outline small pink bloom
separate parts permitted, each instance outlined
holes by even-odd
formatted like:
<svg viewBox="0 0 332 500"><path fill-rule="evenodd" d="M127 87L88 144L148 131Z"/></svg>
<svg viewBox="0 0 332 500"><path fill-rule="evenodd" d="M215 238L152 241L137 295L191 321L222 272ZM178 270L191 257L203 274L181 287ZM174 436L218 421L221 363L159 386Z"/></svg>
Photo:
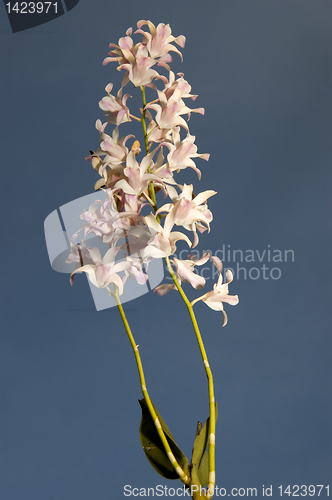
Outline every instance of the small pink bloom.
<svg viewBox="0 0 332 500"><path fill-rule="evenodd" d="M144 157L140 165L136 160L134 151L130 151L126 159L126 167L123 171L124 177L114 184L114 191L121 190L126 194L139 196L146 191L151 181L154 181L155 184L162 184L162 181L154 174L147 172L148 167L152 165L152 159L154 152L150 153Z"/></svg>
<svg viewBox="0 0 332 500"><path fill-rule="evenodd" d="M108 95L102 99L99 103L100 108L104 111L106 116L108 116L107 122L115 124L118 126L122 123L126 122L131 121L129 108L126 106L126 102L130 94L125 94L122 98L122 88L118 91L117 98L110 94L113 87L113 85L111 82L105 89Z"/></svg>
<svg viewBox="0 0 332 500"><path fill-rule="evenodd" d="M140 33L144 35L143 43L147 43L147 47L151 58L160 58L158 64L168 68L167 62L171 62L171 58L167 56L169 51L173 51L180 55L182 60L182 55L180 51L170 43L174 42L178 45L183 48L185 44L185 38L182 34L176 38L170 34L172 33L170 26L160 23L157 27L150 21L141 20L137 24L138 30L134 33ZM140 28L145 25L148 25L150 33L145 32Z"/></svg>
<svg viewBox="0 0 332 500"><path fill-rule="evenodd" d="M171 171L179 171L188 167L193 169L197 172L199 179L201 176L201 172L196 166L192 158L198 157L208 161L210 154L197 154L197 147L194 143L195 137L188 134L186 138L181 142L179 131L173 130L173 144L169 142L162 143L162 145L167 147L169 149L169 153L167 156L167 160Z"/></svg>
<svg viewBox="0 0 332 500"><path fill-rule="evenodd" d="M183 281L191 284L195 289L199 289L203 288L206 282L204 278L193 271L196 264L200 266L204 264L208 261L210 257L210 253L206 252L201 259L197 260L194 255L190 255L188 260L181 260L174 257L173 259L177 272L178 277Z"/></svg>
<svg viewBox="0 0 332 500"><path fill-rule="evenodd" d="M197 302L201 300L207 304L211 309L218 311L222 311L223 315L223 326L227 325L227 315L223 308L223 302L227 303L231 305L237 305L239 301L238 295L232 296L229 295L228 284L232 282L233 278L232 272L229 270L227 270L226 275L226 283L223 284L222 271L222 263L218 257L214 256L212 258L220 274L217 282L214 286L213 290L194 300L191 304L193 305Z"/></svg>
<svg viewBox="0 0 332 500"><path fill-rule="evenodd" d="M174 224L170 224L168 219L169 215L166 216L164 228L157 222L155 214L151 213L145 217L145 222L151 232L155 234L145 246L143 249L141 254L144 261L148 258L163 258L174 254L176 250L176 242L180 240L185 240L190 247L191 243L187 236L180 232L170 232Z"/></svg>
<svg viewBox="0 0 332 500"><path fill-rule="evenodd" d="M94 264L87 264L77 269L71 274L70 281L73 285L74 275L79 272L84 272L88 275L90 282L98 288L104 288L112 283L118 286L120 295L123 293L123 283L118 273L131 266L130 262L123 261L115 264L115 257L118 251L118 249L114 247L108 250L102 259L99 249L96 247L87 249Z"/></svg>
<svg viewBox="0 0 332 500"><path fill-rule="evenodd" d="M148 56L148 52L146 46L142 45L139 45L137 52L133 61L120 65L118 69L124 69L128 72L128 76L129 80L133 83L135 87L147 85L151 82L153 78L159 77L159 73L156 71L149 68L156 64L156 61Z"/></svg>
<svg viewBox="0 0 332 500"><path fill-rule="evenodd" d="M126 262L129 262L131 265L127 268L124 270L124 274L123 283L124 284L128 276L139 284L145 284L148 278L148 275L144 273L142 266L142 262L139 258L131 256L126 256Z"/></svg>
<svg viewBox="0 0 332 500"><path fill-rule="evenodd" d="M196 229L203 233L206 230L210 231L210 223L213 218L211 211L207 209L207 204L205 203L208 198L216 194L216 191L209 190L199 193L196 197L192 198L193 186L184 184L181 194L172 198L173 203L166 204L160 208L157 213L164 212L169 212L166 218L165 227L172 226L175 224L183 226L187 230L193 231L194 237L193 248L198 244L198 238ZM170 191L171 193L176 191Z"/></svg>
<svg viewBox="0 0 332 500"><path fill-rule="evenodd" d="M202 108L191 109L187 107L182 99L183 95L181 89L176 89L168 99L164 91L162 92L158 91L159 101L160 104L151 104L146 106L146 109L152 109L156 112L155 121L160 129L173 129L177 126L182 126L189 134L189 129L187 123L181 115L186 114L190 117L190 112L194 112L204 114L204 109Z"/></svg>
<svg viewBox="0 0 332 500"><path fill-rule="evenodd" d="M168 100L171 97L176 89L182 91L182 98L190 98L195 101L198 96L190 94L191 88L190 84L183 78L184 74L182 73L176 73L181 78L175 79L175 73L171 71L169 73L169 78L165 86L164 92Z"/></svg>

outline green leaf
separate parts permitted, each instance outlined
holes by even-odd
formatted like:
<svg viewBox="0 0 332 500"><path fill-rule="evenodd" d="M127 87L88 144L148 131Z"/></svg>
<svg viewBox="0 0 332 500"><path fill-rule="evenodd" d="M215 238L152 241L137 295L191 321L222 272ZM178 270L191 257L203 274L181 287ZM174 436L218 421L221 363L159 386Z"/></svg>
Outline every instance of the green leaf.
<svg viewBox="0 0 332 500"><path fill-rule="evenodd" d="M208 482L209 478L209 460L208 449L209 423L210 418L208 418L205 423L201 430L198 430L195 440L192 455L192 476L194 481L198 480L201 486L205 486ZM218 409L217 404L215 404L216 410L216 422L218 417Z"/></svg>
<svg viewBox="0 0 332 500"><path fill-rule="evenodd" d="M144 398L139 401L142 412L142 418L139 430L140 440L145 454L153 468L163 477L169 479L178 479L179 477L175 471L165 451L146 403ZM175 441L169 429L154 405L153 406L170 447L178 463L189 477L190 475L188 459L185 456Z"/></svg>
<svg viewBox="0 0 332 500"><path fill-rule="evenodd" d="M200 462L198 469L198 477L201 485L204 486L208 483L209 479L209 456L207 451L205 451Z"/></svg>

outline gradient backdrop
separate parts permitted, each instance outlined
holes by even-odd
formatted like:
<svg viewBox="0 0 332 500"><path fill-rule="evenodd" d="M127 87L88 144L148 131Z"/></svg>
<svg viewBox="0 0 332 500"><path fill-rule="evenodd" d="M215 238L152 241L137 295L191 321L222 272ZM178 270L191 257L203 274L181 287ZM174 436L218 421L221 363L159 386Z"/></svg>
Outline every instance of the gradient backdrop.
<svg viewBox="0 0 332 500"><path fill-rule="evenodd" d="M241 296L238 307L226 306L230 324L221 329L221 315L200 303L195 307L214 374L219 412L217 431L217 485L224 488L257 487L259 497L263 486L273 485L273 497L278 497L280 485L328 485L331 480L331 173L332 3L327 0L238 0L122 2L82 0L72 11L47 24L13 35L3 5L0 23L1 47L1 125L2 161L1 232L1 369L0 500L105 500L123 498L123 485L148 488L159 484L180 487L180 481L168 481L157 475L147 462L139 442L140 409L136 399L141 397L135 362L121 321L115 308L96 312L86 279L80 275L71 289L68 276L52 271L45 246L43 223L50 211L92 191L97 176L84 157L99 144L94 122L103 115L97 106L109 81L119 85L120 77L115 65L101 66L109 45L140 19L170 23L174 35L184 34L187 38L183 64L175 53L173 71L183 71L198 98L195 105L205 107L205 116L193 115L189 123L200 153L210 152L210 162L196 161L203 174L201 183L189 168L181 179L196 183L196 192L214 188L219 193L208 202L214 216L210 234L203 234L198 249L216 251L223 248L266 251L264 262L239 263L249 272L252 267L280 268L281 279L244 277L244 270L231 285L231 293ZM127 304L126 310L140 348L150 394L185 453L190 456L197 422L208 417L207 383L187 312L180 298L173 292L162 298L150 293ZM267 250L294 251L294 262L267 262ZM208 279L206 290L211 288L214 280ZM187 286L189 297L198 296ZM130 134L129 123L121 131Z"/></svg>

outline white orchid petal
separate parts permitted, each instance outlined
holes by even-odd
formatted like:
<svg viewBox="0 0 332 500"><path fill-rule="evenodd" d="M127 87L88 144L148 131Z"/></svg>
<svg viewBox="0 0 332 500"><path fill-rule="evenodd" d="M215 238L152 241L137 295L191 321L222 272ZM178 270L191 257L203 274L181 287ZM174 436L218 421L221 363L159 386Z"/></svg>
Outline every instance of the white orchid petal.
<svg viewBox="0 0 332 500"><path fill-rule="evenodd" d="M239 297L237 295L233 296L228 295L227 297L223 299L223 301L233 306L237 305L239 302Z"/></svg>
<svg viewBox="0 0 332 500"><path fill-rule="evenodd" d="M191 248L192 244L190 240L187 236L180 232L172 232L169 237L170 240L172 244L179 240L183 240L187 242L187 243Z"/></svg>
<svg viewBox="0 0 332 500"><path fill-rule="evenodd" d="M123 282L121 278L116 274L112 274L114 275L111 275L107 283L106 285L105 283L105 287L112 283L113 283L118 286L119 291L119 295L121 296L123 292Z"/></svg>
<svg viewBox="0 0 332 500"><path fill-rule="evenodd" d="M98 264L102 263L102 259L101 257L100 250L96 247L91 247L93 248L88 248L86 249L94 263L94 264Z"/></svg>
<svg viewBox="0 0 332 500"><path fill-rule="evenodd" d="M90 276L90 274L94 276L95 274L94 269L95 271L95 266L91 265L86 265L74 270L70 277L70 282L72 286L74 279L74 275L77 273L85 272L86 273Z"/></svg>
<svg viewBox="0 0 332 500"><path fill-rule="evenodd" d="M200 266L206 263L210 258L210 254L209 252L205 252L201 258L199 260L195 261L195 265L199 265Z"/></svg>
<svg viewBox="0 0 332 500"><path fill-rule="evenodd" d="M226 326L227 322L228 322L228 318L226 313L223 309L222 313L223 311L223 322L222 326Z"/></svg>
<svg viewBox="0 0 332 500"><path fill-rule="evenodd" d="M118 248L114 247L112 247L106 252L103 258L103 263L106 264L114 264L115 258L119 250Z"/></svg>
<svg viewBox="0 0 332 500"><path fill-rule="evenodd" d="M223 306L222 302L216 302L211 299L212 298L207 298L209 299L203 300L205 303L205 304L212 309L216 311L223 311Z"/></svg>
<svg viewBox="0 0 332 500"><path fill-rule="evenodd" d="M226 272L226 279L227 283L229 283L233 281L233 274L231 270L229 268Z"/></svg>
<svg viewBox="0 0 332 500"><path fill-rule="evenodd" d="M188 185L184 184L182 191L181 195L180 193L180 198L185 198L188 200L192 200L193 187L192 183L191 185Z"/></svg>
<svg viewBox="0 0 332 500"><path fill-rule="evenodd" d="M162 227L157 221L154 214L152 212L147 216L145 216L145 221L149 228L153 229L154 231L158 232L162 231Z"/></svg>
<svg viewBox="0 0 332 500"><path fill-rule="evenodd" d="M173 227L175 222L176 212L176 207L174 206L173 208L166 217L165 219L164 226L164 233L165 237L168 237Z"/></svg>
<svg viewBox="0 0 332 500"><path fill-rule="evenodd" d="M199 206L205 203L206 200L212 196L213 196L218 193L217 192L212 190L208 190L198 194L194 199L193 201L195 202L196 206Z"/></svg>
<svg viewBox="0 0 332 500"><path fill-rule="evenodd" d="M222 261L216 256L212 256L212 259L220 274L222 272L223 266Z"/></svg>

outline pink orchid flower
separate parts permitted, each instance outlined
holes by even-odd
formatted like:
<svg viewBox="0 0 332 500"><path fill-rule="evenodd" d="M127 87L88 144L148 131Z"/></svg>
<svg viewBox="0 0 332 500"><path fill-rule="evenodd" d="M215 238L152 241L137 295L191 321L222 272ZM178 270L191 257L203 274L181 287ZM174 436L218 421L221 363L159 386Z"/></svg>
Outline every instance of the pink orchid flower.
<svg viewBox="0 0 332 500"><path fill-rule="evenodd" d="M137 257L131 256L126 256L126 261L130 263L131 264L128 268L124 270L123 284L125 284L127 277L129 277L133 280L137 282L139 284L145 284L148 278L148 275L144 273L142 266L142 260Z"/></svg>
<svg viewBox="0 0 332 500"><path fill-rule="evenodd" d="M130 94L125 94L122 98L122 87L118 92L116 97L111 94L111 91L113 87L113 83L109 83L105 89L108 95L102 99L99 103L99 107L104 111L106 116L108 116L107 122L110 123L115 124L118 126L122 123L126 122L131 121L129 108L126 106L126 102Z"/></svg>
<svg viewBox="0 0 332 500"><path fill-rule="evenodd" d="M213 255L212 259L220 274L218 280L218 282L214 284L213 290L207 293L191 302L192 305L201 300L207 304L211 309L218 311L222 311L223 315L223 326L227 325L227 315L223 308L223 302L227 303L234 306L238 304L239 300L238 295L232 296L229 295L228 284L233 281L233 276L231 271L227 269L226 276L226 283L223 284L222 269L223 266L221 260L217 257Z"/></svg>
<svg viewBox="0 0 332 500"><path fill-rule="evenodd" d="M70 253L67 259L66 258L66 263L70 264L74 263L83 265L83 261L89 263L93 263L89 252L85 246L84 239L81 244L77 244L75 240L79 237L79 233L82 228L80 228L72 237L70 243Z"/></svg>
<svg viewBox="0 0 332 500"><path fill-rule="evenodd" d="M206 281L203 277L198 274L196 274L193 270L196 265L200 266L206 263L210 258L210 253L206 252L198 261L196 255L189 255L189 259L185 260L181 260L174 257L173 260L178 276L182 281L190 283L195 289L200 289L204 287Z"/></svg>
<svg viewBox="0 0 332 500"><path fill-rule="evenodd" d="M157 61L149 57L147 46L139 43L134 46L132 38L128 35L132 33L130 28L127 32L127 36L119 39L118 45L110 43L109 47L116 47L109 53L111 57L104 58L103 65L115 61L119 63L118 70L125 69L127 72L122 81L122 88L130 81L136 86L146 85L150 83L154 77L159 77L158 72L150 69Z"/></svg>
<svg viewBox="0 0 332 500"><path fill-rule="evenodd" d="M146 117L148 118L149 122L147 129L148 140L157 143L166 142L170 142L172 141L172 129L161 129L153 118L152 115L148 109L146 109ZM173 130L178 129L180 129L180 127L175 127Z"/></svg>
<svg viewBox="0 0 332 500"><path fill-rule="evenodd" d="M137 52L140 45L139 43L134 46L134 43L130 35L132 34L132 28L129 28L126 33L127 37L121 37L118 42L118 45L111 43L109 45L112 49L109 53L110 57L105 58L103 61L103 65L106 65L110 62L118 62L119 65L118 70L125 64L134 64ZM122 88L129 82L128 72L124 77L122 81Z"/></svg>
<svg viewBox="0 0 332 500"><path fill-rule="evenodd" d="M197 173L200 180L201 176L201 173L192 159L198 157L208 161L210 156L209 154L197 154L197 147L194 143L196 137L188 134L186 138L181 142L180 134L177 130L173 130L173 145L169 142L165 142L160 145L165 146L170 150L167 156L168 165L171 171L179 171L188 167L193 168Z"/></svg>
<svg viewBox="0 0 332 500"><path fill-rule="evenodd" d="M193 271L195 265L203 265L208 261L210 257L210 253L206 252L198 261L196 255L189 255L189 260L181 260L174 257L171 261L176 266L177 276L180 286L182 281L190 283L195 289L200 289L204 287L206 280L201 276L197 274ZM167 293L171 290L177 290L176 284L162 284L155 288L154 292L161 296L165 295Z"/></svg>
<svg viewBox="0 0 332 500"><path fill-rule="evenodd" d="M176 80L174 72L170 71L168 80L165 84L164 92L167 99L171 97L176 89L180 90L182 93L182 98L190 98L195 101L198 96L190 94L191 89L191 85L183 78L185 74L181 73L176 74L180 77Z"/></svg>
<svg viewBox="0 0 332 500"><path fill-rule="evenodd" d="M173 203L166 204L159 209L156 213L165 212L170 212L166 218L169 218L169 223L183 226L184 228L193 232L194 236L193 248L198 244L198 238L196 229L203 233L206 230L210 231L210 223L214 217L211 212L207 207L206 200L210 197L216 194L216 192L211 190L204 191L193 198L193 185L188 185L184 184L181 194L173 197ZM169 194L176 193L177 190L168 188Z"/></svg>
<svg viewBox="0 0 332 500"><path fill-rule="evenodd" d="M98 189L106 184L106 187L112 188L117 181L123 177L124 166L121 164L125 161L129 151L126 145L126 141L130 138L134 138L135 136L131 134L121 138L119 138L119 134L118 127L115 128L111 137L103 132L104 127L98 119L96 123L96 128L101 131L101 143L96 152L91 152L91 155L86 158L87 161L91 160L93 168L95 169L102 178L95 184L95 189ZM137 151L135 148L135 154Z"/></svg>
<svg viewBox="0 0 332 500"><path fill-rule="evenodd" d="M115 204L112 192L113 191L108 189L107 192L109 199L104 202L98 200L89 207L89 210L83 211L80 218L85 221L84 230L84 237L92 233L99 237L103 242L113 246L117 244L120 239L125 239L128 232L131 227L135 227L139 223L144 221L144 217L140 215L135 211L119 212Z"/></svg>
<svg viewBox="0 0 332 500"><path fill-rule="evenodd" d="M152 59L159 58L158 65L161 65L169 69L167 63L172 61L172 59L168 52L173 51L180 55L182 60L182 55L180 51L170 43L174 42L178 45L183 48L186 40L182 34L176 38L170 34L172 33L170 26L160 23L157 27L150 21L141 20L137 24L138 30L134 33L140 33L144 35L143 43L147 43L147 47ZM148 25L150 33L145 32L140 28L145 25Z"/></svg>
<svg viewBox="0 0 332 500"><path fill-rule="evenodd" d="M154 258L163 258L174 254L176 250L176 242L183 239L191 248L191 242L187 236L180 232L170 232L174 224L171 220L168 213L165 219L164 228L157 222L155 214L151 213L144 218L149 230L155 234L152 238L146 245L142 252L142 256L143 260L151 257Z"/></svg>
<svg viewBox="0 0 332 500"><path fill-rule="evenodd" d="M114 247L109 249L102 259L99 249L95 247L87 249L94 264L87 264L77 269L71 274L70 281L73 284L75 273L82 272L88 274L90 282L98 288L104 288L108 286L112 283L116 285L119 288L120 296L123 292L123 281L117 273L129 268L132 264L126 260L115 264L115 257L119 250L118 248Z"/></svg>
<svg viewBox="0 0 332 500"><path fill-rule="evenodd" d="M113 131L112 137L106 134L102 133L102 140L100 145L100 149L97 150L95 154L98 155L105 155L104 162L111 165L114 164L118 164L122 163L125 159L128 153L128 149L125 145L126 141L130 138L135 137L131 134L120 139L119 138L119 132L117 126Z"/></svg>
<svg viewBox="0 0 332 500"><path fill-rule="evenodd" d="M155 151L151 152L143 158L140 165L136 160L134 151L130 151L126 159L126 167L123 171L125 177L116 182L114 186L114 191L121 190L126 194L139 196L146 191L151 181L154 181L155 184L162 184L162 181L154 174L147 172L148 167L151 165L153 156Z"/></svg>
<svg viewBox="0 0 332 500"><path fill-rule="evenodd" d="M124 69L128 72L127 77L134 85L135 87L147 85L151 82L153 78L157 78L160 76L158 72L149 68L156 64L156 60L152 59L148 54L148 50L145 45L141 44L138 48L134 60L125 64L120 65L118 68L119 70Z"/></svg>
<svg viewBox="0 0 332 500"><path fill-rule="evenodd" d="M147 105L145 109L152 109L156 112L155 121L160 129L172 129L178 125L183 127L189 133L189 129L187 123L181 116L183 114L188 114L190 117L190 113L193 112L204 114L204 108L191 109L187 107L182 99L183 95L181 89L175 89L168 100L165 92L158 92L159 102L161 104L153 104Z"/></svg>
<svg viewBox="0 0 332 500"><path fill-rule="evenodd" d="M110 42L109 47L113 48L109 53L110 57L105 58L102 65L106 65L110 62L116 61L120 65L124 64L128 62L133 63L138 49L140 44L135 45L131 37L132 32L132 28L129 28L126 33L126 37L121 37L118 42L118 45Z"/></svg>

